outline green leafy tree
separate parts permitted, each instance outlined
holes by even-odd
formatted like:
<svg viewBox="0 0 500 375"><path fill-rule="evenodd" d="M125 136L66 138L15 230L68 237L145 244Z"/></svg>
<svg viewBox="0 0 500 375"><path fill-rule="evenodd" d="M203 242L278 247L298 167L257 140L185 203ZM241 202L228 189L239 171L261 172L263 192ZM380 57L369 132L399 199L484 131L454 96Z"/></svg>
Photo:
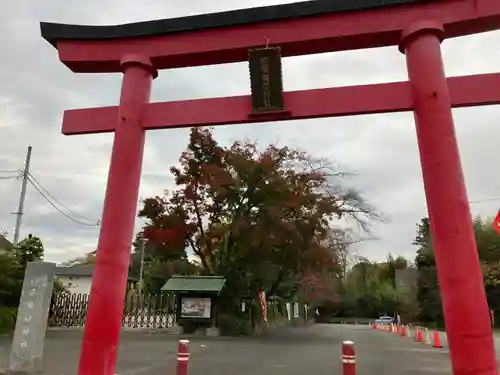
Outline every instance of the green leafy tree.
<svg viewBox="0 0 500 375"><path fill-rule="evenodd" d="M16 258L12 253L4 252L0 252L0 307L8 307L13 308L18 306L19 302L23 279L23 268L18 262Z"/></svg>
<svg viewBox="0 0 500 375"><path fill-rule="evenodd" d="M415 264L418 270L417 285L417 298L419 305L419 319L425 322L434 322L439 325L444 325L444 320L436 266L430 228L430 223L428 218L423 218L417 226L417 235L413 245L418 246L417 255L415 260Z"/></svg>
<svg viewBox="0 0 500 375"><path fill-rule="evenodd" d="M374 318L382 314L387 314L394 316L397 314L403 314L407 316L410 309L410 294L415 292L413 290L402 288L397 284L396 276L398 271L407 271L409 267L408 260L401 256L395 257L389 254L385 262L372 262L363 257L357 257L357 263L349 270L345 279L341 296L341 302L338 314L343 316L362 317Z"/></svg>
<svg viewBox="0 0 500 375"><path fill-rule="evenodd" d="M37 237L31 235L19 242L17 247L10 246L7 250L0 251L0 333L11 331L14 327L17 311L19 305L26 266L28 262L34 262L43 260L44 252L42 241ZM54 284L54 294L59 292L64 291L64 287L56 280Z"/></svg>
<svg viewBox="0 0 500 375"><path fill-rule="evenodd" d="M0 251L0 307L18 308L24 275L27 262L37 261L43 259L43 246L41 241L38 237L34 237L30 234L29 236L20 242L16 248L13 247L8 250Z"/></svg>
<svg viewBox="0 0 500 375"><path fill-rule="evenodd" d="M377 316L381 313L392 313L394 307L392 302L388 303L389 299L387 291L391 284L380 279L380 264L369 260L363 257L358 257L358 261L352 268L347 276L344 293L342 297L343 305L342 315L346 316L365 317L372 317Z"/></svg>
<svg viewBox="0 0 500 375"><path fill-rule="evenodd" d="M493 218L484 219L477 217L473 222L481 265L486 295L488 300L489 308L495 312L495 317L497 325L500 323L500 236L493 225Z"/></svg>
<svg viewBox="0 0 500 375"><path fill-rule="evenodd" d="M396 289L396 274L397 270L406 269L408 265L407 260L403 257L399 256L395 258L390 254L387 257L386 262L379 264L378 270L379 276L379 280L391 284Z"/></svg>
<svg viewBox="0 0 500 375"><path fill-rule="evenodd" d="M162 287L169 278L174 275L195 275L199 273L199 267L187 259L187 255L171 254L160 244L155 243L149 239L145 239L143 266L143 281L142 285L143 291L154 295L159 293ZM139 281L140 277L141 262L142 256L139 246L140 237L143 233L138 233L133 244L133 251L129 267L129 276Z"/></svg>
<svg viewBox="0 0 500 375"><path fill-rule="evenodd" d="M43 244L40 238L29 234L28 237L19 242L15 250L15 254L18 261L21 266L25 268L28 262L33 262L43 260L44 254L44 249Z"/></svg>
<svg viewBox="0 0 500 375"><path fill-rule="evenodd" d="M444 324L438 280L429 224L429 220L425 217L418 226L416 239L414 244L418 246L417 256L415 260L415 264L418 269L418 289L417 296L419 303L419 315L421 320L425 321L434 322L439 325ZM490 309L500 312L500 294L498 286L500 285L500 237L494 228L492 219L483 219L478 217L473 220L473 227L482 268L485 289Z"/></svg>

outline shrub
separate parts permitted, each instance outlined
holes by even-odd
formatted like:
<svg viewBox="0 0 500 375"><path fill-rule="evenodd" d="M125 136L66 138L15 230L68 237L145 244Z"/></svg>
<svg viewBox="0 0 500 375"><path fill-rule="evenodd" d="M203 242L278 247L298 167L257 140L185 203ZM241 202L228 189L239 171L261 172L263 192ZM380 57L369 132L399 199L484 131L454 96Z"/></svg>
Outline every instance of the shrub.
<svg viewBox="0 0 500 375"><path fill-rule="evenodd" d="M221 335L226 336L230 336L247 335L251 334L251 326L246 319L240 316L231 314L220 314L218 320L218 324Z"/></svg>
<svg viewBox="0 0 500 375"><path fill-rule="evenodd" d="M5 333L9 333L13 331L15 327L17 311L17 309L12 308L0 307L0 334Z"/></svg>

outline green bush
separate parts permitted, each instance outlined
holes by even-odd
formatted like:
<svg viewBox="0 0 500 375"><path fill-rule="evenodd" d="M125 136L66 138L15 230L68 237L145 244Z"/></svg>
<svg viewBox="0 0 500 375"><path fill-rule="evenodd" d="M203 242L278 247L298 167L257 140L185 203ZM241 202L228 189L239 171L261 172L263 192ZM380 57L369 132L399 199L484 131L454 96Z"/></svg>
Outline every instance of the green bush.
<svg viewBox="0 0 500 375"><path fill-rule="evenodd" d="M226 336L230 336L247 335L251 334L251 325L243 317L235 315L229 314L220 314L218 320L218 325L221 335Z"/></svg>
<svg viewBox="0 0 500 375"><path fill-rule="evenodd" d="M16 317L17 313L17 309L12 308L0 307L0 334L4 333L8 333L13 331L15 327Z"/></svg>

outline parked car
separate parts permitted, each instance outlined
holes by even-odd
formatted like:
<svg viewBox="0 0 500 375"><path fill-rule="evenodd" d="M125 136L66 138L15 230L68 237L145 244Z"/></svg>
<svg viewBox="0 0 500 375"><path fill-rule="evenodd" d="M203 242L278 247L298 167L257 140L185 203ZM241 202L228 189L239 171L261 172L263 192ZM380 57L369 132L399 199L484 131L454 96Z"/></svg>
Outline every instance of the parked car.
<svg viewBox="0 0 500 375"><path fill-rule="evenodd" d="M382 316L374 322L377 324L392 324L394 321L392 317L386 316Z"/></svg>

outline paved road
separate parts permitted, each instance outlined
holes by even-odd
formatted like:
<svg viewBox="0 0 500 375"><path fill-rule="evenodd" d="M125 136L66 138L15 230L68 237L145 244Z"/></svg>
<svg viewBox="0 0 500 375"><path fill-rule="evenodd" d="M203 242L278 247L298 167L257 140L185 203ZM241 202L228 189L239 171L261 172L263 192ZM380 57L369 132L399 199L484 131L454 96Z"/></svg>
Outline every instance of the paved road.
<svg viewBox="0 0 500 375"><path fill-rule="evenodd" d="M358 375L398 374L405 375L451 374L447 349L435 349L388 333L373 331L366 326L328 325L313 325L308 327L279 330L264 338L191 338L191 346L190 375L218 375L222 374L241 375L340 375L340 356L342 340L352 340L356 343ZM180 337L160 333L134 332L123 332L116 374L122 375L156 375L175 374L176 342ZM45 348L44 373L50 375L72 375L76 374L81 336L81 332L69 331L49 331ZM9 342L5 340L0 342L0 368L7 366Z"/></svg>

